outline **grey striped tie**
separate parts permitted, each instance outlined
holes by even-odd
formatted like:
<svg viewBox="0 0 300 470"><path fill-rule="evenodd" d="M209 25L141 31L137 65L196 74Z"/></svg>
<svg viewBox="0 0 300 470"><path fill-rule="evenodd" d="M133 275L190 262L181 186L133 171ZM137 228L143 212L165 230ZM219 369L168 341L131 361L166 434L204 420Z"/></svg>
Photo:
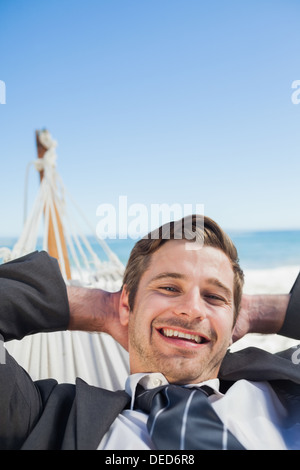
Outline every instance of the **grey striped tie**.
<svg viewBox="0 0 300 470"><path fill-rule="evenodd" d="M221 421L213 409L207 398L209 393L209 387L197 388L189 388L176 385L169 385L145 391L139 384L135 401L135 407L149 413L147 425L152 440L157 449L192 450L200 449L211 450L243 450L243 447Z"/></svg>

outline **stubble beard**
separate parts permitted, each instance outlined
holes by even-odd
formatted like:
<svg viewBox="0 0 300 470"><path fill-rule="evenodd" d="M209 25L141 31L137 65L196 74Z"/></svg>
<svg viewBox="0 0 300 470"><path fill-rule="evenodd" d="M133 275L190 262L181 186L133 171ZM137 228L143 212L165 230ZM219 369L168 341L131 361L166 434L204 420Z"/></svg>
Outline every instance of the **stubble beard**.
<svg viewBox="0 0 300 470"><path fill-rule="evenodd" d="M143 341L143 337L136 332L134 328L129 323L129 337L130 349L139 360L139 372L147 373L158 372L162 373L170 383L186 384L195 383L199 383L217 377L221 363L226 353L227 349L225 345L216 353L212 352L212 347L202 356L197 352L189 350L185 352L174 350L174 355L168 355L160 352L156 352L154 347L150 351L147 346L147 342ZM207 348L210 346L203 346Z"/></svg>

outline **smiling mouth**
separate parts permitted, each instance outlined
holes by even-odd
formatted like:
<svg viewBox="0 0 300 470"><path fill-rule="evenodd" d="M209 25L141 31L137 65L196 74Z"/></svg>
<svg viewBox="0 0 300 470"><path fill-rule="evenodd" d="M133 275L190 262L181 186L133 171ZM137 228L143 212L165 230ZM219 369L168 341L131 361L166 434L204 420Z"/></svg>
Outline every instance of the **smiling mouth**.
<svg viewBox="0 0 300 470"><path fill-rule="evenodd" d="M197 344L202 344L207 343L210 341L205 337L197 334L189 333L169 328L162 328L158 330L161 335L168 338L180 339L186 341Z"/></svg>

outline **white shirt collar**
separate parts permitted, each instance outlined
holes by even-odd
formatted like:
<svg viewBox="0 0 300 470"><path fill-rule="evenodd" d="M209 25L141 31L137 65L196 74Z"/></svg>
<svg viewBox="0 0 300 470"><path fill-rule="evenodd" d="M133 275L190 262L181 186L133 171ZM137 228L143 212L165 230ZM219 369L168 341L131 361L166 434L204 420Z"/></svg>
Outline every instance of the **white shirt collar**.
<svg viewBox="0 0 300 470"><path fill-rule="evenodd" d="M160 386L167 385L169 383L163 374L159 373L136 373L129 376L126 381L125 388L126 392L131 396L131 409L133 409L136 387L138 383L146 389L152 389ZM214 378L200 383L194 384L188 384L183 386L188 387L200 387L204 385L207 385L212 388L217 395L223 396L219 390L220 383L218 378Z"/></svg>

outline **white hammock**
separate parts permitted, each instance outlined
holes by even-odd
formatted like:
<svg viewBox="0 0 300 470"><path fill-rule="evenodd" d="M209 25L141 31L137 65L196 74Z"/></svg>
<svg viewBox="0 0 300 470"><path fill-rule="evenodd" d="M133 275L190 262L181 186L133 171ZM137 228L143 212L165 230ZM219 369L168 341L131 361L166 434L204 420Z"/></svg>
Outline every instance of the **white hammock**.
<svg viewBox="0 0 300 470"><path fill-rule="evenodd" d="M105 289L112 292L118 290L121 286L124 267L120 260L104 241L95 236L95 240L107 259L101 261L82 229L82 222L77 222L78 214L88 227L89 226L84 216L68 193L68 201L72 202L67 211L66 191L62 181L56 170L56 143L51 137L48 131L42 131L39 135L40 142L47 150L43 157L32 162L38 171L43 171L43 177L32 210L25 223L21 236L11 250L4 247L0 249L0 258L5 262L19 257L36 250L39 243L39 235L43 229L41 249L48 251L48 240L49 220L52 220L61 271L66 284ZM12 341L6 344L8 350L29 373L34 380L50 377L56 378L60 382L74 382L76 377L80 377L93 385L104 387L113 390L124 387L125 380L128 374L128 356L126 351L108 335L93 333L67 331L63 332L46 333L36 334L25 338L21 341ZM68 248L72 279L68 279L59 230L58 218L61 222ZM76 216L70 216L71 204Z"/></svg>

